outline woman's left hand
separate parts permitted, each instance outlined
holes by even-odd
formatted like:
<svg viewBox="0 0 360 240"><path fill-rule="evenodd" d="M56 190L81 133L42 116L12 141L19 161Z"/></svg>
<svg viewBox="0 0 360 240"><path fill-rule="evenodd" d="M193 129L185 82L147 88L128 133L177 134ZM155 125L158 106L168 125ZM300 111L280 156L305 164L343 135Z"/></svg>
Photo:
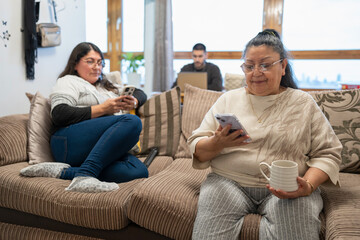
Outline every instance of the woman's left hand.
<svg viewBox="0 0 360 240"><path fill-rule="evenodd" d="M291 192L287 192L279 189L276 189L272 188L268 183L266 186L275 196L281 199L289 199L301 197L308 196L312 193L312 191L311 187L304 178L300 177L297 177L298 187L299 188L295 191Z"/></svg>
<svg viewBox="0 0 360 240"><path fill-rule="evenodd" d="M120 106L121 110L131 110L135 109L138 104L138 100L135 97L127 95L122 95L124 96L119 96L119 97L121 100Z"/></svg>

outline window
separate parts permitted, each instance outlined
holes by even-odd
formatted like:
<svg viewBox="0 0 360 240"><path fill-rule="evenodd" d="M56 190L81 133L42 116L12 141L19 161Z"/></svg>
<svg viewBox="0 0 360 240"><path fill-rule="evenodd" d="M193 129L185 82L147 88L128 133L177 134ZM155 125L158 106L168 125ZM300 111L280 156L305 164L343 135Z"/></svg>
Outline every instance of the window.
<svg viewBox="0 0 360 240"><path fill-rule="evenodd" d="M356 0L344 0L340 1L326 0L304 0L300 1L288 0L284 0L284 12L282 30L283 40L289 50L335 50L340 49L344 50L353 49L360 49L360 16L359 12L360 6L360 1Z"/></svg>
<svg viewBox="0 0 360 240"><path fill-rule="evenodd" d="M196 42L203 42L207 47L209 57L208 61L217 64L220 68L223 75L228 72L235 73L241 73L240 64L241 53L247 41L264 28L274 28L281 32L284 43L287 48L293 55L295 60L291 60L300 88L334 88L342 83L360 83L360 75L357 70L360 63L360 16L357 11L360 7L360 0L345 0L341 1L329 0L304 0L300 1L290 0L228 0L221 2L214 0L172 0L173 10L174 58L174 73L178 72L184 64L191 62L191 49ZM122 53L129 51L142 52L144 45L143 39L144 15L144 0L87 0L87 5L93 2L108 2L109 35L109 52L105 54L110 61L112 71L120 69L118 62ZM123 47L111 47L114 42ZM122 22L117 20L122 18Z"/></svg>
<svg viewBox="0 0 360 240"><path fill-rule="evenodd" d="M123 33L122 42L123 44L121 52L144 52L144 0L122 0L123 16L122 14L123 24ZM126 84L127 80L126 69L128 68L129 64L123 61L122 60L121 67L122 78ZM138 73L142 75L141 78L141 84L143 84L145 72L145 67L139 67Z"/></svg>
<svg viewBox="0 0 360 240"><path fill-rule="evenodd" d="M262 29L263 0L227 0L221 3L217 0L172 0L173 31L173 41L174 51L191 51L193 46L197 43L200 42L206 45L208 51L242 51L247 41Z"/></svg>
<svg viewBox="0 0 360 240"><path fill-rule="evenodd" d="M334 0L319 0L315 1L309 0L296 1L290 0L285 0L282 30L283 41L287 48L291 50L304 51L310 50L313 59L293 61L294 72L298 80L298 84L300 88L340 88L342 84L360 82L360 73L356 70L360 65L360 60L351 60L343 59L347 55L334 56L334 59L328 60L321 59L315 60L319 55L319 50L326 51L345 50L360 49L360 16L358 10L360 7L360 2L356 0L332 1ZM304 13L305 17L299 17L299 13Z"/></svg>
<svg viewBox="0 0 360 240"><path fill-rule="evenodd" d="M292 64L294 72L298 81L297 81L299 88L332 89L340 89L343 84L360 84L360 73L355 69L360 69L360 60L344 60L332 59L330 60L292 60Z"/></svg>
<svg viewBox="0 0 360 240"><path fill-rule="evenodd" d="M173 43L175 52L191 52L194 45L199 42L205 44L208 52L223 52L243 52L246 42L262 30L263 0L255 0L251 1L245 0L228 0L219 4L218 0L172 0L173 18ZM218 65L223 76L227 73L235 73L242 74L240 56L242 55L237 54L237 59L208 59L207 61ZM183 58L191 58L191 54L183 54L177 58L175 55L174 64L175 77L180 70L182 66L192 62L192 60ZM246 11L243 10L246 6Z"/></svg>
<svg viewBox="0 0 360 240"><path fill-rule="evenodd" d="M107 0L88 0L85 2L86 10L86 41L91 42L98 46L104 53L108 51L107 45L108 47L107 28L107 17L108 11L107 4Z"/></svg>
<svg viewBox="0 0 360 240"><path fill-rule="evenodd" d="M127 52L144 52L144 0L122 0L123 4L123 44L122 51Z"/></svg>

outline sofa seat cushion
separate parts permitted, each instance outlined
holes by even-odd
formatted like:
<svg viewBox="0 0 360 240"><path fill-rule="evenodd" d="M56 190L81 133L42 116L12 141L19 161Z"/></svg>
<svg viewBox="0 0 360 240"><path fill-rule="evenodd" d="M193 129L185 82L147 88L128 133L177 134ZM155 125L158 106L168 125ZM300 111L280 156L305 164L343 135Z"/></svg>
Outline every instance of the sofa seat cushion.
<svg viewBox="0 0 360 240"><path fill-rule="evenodd" d="M150 178L152 176L153 176L157 174L163 170L173 162L173 158L168 156L157 156L153 161L148 168ZM143 163L146 158L147 157L138 157Z"/></svg>
<svg viewBox="0 0 360 240"><path fill-rule="evenodd" d="M129 204L128 211L128 216L130 220L145 228L159 233L173 239L191 239L192 230L195 219L199 192L201 183L206 177L210 170L196 170L192 168L192 163L191 159L179 158L164 170L158 174L145 180L142 184L136 186Z"/></svg>
<svg viewBox="0 0 360 240"><path fill-rule="evenodd" d="M74 240L100 240L99 238L95 238L78 235L67 233L58 232L52 231L36 228L31 227L27 227L11 224L5 223L1 223L0 221L0 239L10 239L14 240L19 239L23 240L44 239L51 239Z"/></svg>
<svg viewBox="0 0 360 240"><path fill-rule="evenodd" d="M360 174L340 173L340 180L342 187L340 188L333 186L322 186L322 194L324 201L324 211L326 219L326 239L360 239L360 227L359 229L360 215Z"/></svg>
<svg viewBox="0 0 360 240"><path fill-rule="evenodd" d="M127 206L130 198L135 187L145 179L138 179L125 183L119 184L119 189L111 192L97 193L91 193L69 192L64 190L72 181L53 178L47 178L37 177L31 178L23 177L19 175L20 170L28 165L27 161L0 167L0 206L48 218L73 225L95 229L112 230L118 230L127 226L129 222L127 215ZM173 161L171 157L157 157L150 166L149 170L150 174L155 174L168 166Z"/></svg>

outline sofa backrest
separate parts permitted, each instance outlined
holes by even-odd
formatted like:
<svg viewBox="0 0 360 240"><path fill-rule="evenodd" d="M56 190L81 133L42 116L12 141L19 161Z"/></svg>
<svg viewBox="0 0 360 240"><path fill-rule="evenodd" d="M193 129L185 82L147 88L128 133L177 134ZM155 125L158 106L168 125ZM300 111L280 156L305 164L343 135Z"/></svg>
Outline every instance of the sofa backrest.
<svg viewBox="0 0 360 240"><path fill-rule="evenodd" d="M140 135L140 146L141 150L140 155L147 154L152 147L157 147L159 151L157 155L170 156L174 156L178 146L180 135L180 127L181 119L180 110L180 89L177 87L170 90L154 96L147 100L147 102L138 109L137 114L140 118L143 125L143 129Z"/></svg>
<svg viewBox="0 0 360 240"><path fill-rule="evenodd" d="M19 162L27 161L27 132L28 118L29 118L28 114L16 114L14 115L5 116L0 118L0 166L7 165Z"/></svg>
<svg viewBox="0 0 360 240"><path fill-rule="evenodd" d="M343 146L342 153L342 162L340 166L340 171L345 172L360 173L360 89L352 89L350 90L318 91L309 92L328 119L336 134Z"/></svg>
<svg viewBox="0 0 360 240"><path fill-rule="evenodd" d="M215 102L223 93L221 92L206 90L194 87L190 85L186 85L184 92L184 101L182 111L181 135L180 138L179 147L176 154L175 153L175 158L191 158L191 154L188 146L186 142L191 135L193 130L199 127L204 117L207 112Z"/></svg>
<svg viewBox="0 0 360 240"><path fill-rule="evenodd" d="M49 141L53 126L50 115L50 102L38 92L34 95L26 92L26 94L31 103L29 114L13 115L2 117L0 119L0 166L6 165L19 162L27 161L31 164L48 161L54 161L51 153ZM141 119L143 127L140 137L141 150L140 154L146 154L153 147L158 147L159 151L158 155L170 156L174 156L177 149L180 136L180 89L177 87L153 97L138 109L138 115ZM113 72L106 76L117 83L121 81L119 72Z"/></svg>

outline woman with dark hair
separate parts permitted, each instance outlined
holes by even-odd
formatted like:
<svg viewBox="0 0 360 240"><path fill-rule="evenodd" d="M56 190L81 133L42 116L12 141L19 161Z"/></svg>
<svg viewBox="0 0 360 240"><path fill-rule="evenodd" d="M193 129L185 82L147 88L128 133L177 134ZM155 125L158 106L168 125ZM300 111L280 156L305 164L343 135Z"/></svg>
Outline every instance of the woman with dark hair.
<svg viewBox="0 0 360 240"><path fill-rule="evenodd" d="M325 116L309 94L297 89L288 60L288 54L277 32L271 29L266 29L250 40L243 53L244 62L241 67L245 74L247 86L229 91L220 96L205 116L199 128L194 131L188 141L193 157L193 167L199 169L211 167L212 171L202 184L198 204L198 210L193 231L193 239L238 239L245 214L256 213L261 215L259 239L319 239L320 225L319 215L323 207L323 203L318 186L325 182L335 185L339 185L339 168L342 146ZM296 162L298 166L297 190L289 192L271 187L260 171L259 166L263 161L269 164L276 160L283 160ZM214 114L231 113L238 118L246 130L248 135L243 135L241 130L230 132L231 125L221 127L214 116Z"/></svg>
<svg viewBox="0 0 360 240"><path fill-rule="evenodd" d="M117 183L125 182L138 178L148 177L148 171L145 165L137 158L128 152L137 145L142 127L140 119L135 115L127 114L128 111L135 109L145 103L147 96L142 90L136 89L132 96L120 95L124 87L110 82L102 72L104 65L104 56L97 46L88 42L84 42L77 45L73 50L64 71L60 75L50 96L51 102L51 114L53 122L57 128L51 139L50 143L55 162L40 163L20 170L23 176L36 177L53 177L72 180L71 184L65 189L69 191L92 192L112 191L118 189Z"/></svg>

